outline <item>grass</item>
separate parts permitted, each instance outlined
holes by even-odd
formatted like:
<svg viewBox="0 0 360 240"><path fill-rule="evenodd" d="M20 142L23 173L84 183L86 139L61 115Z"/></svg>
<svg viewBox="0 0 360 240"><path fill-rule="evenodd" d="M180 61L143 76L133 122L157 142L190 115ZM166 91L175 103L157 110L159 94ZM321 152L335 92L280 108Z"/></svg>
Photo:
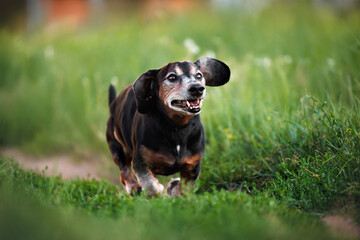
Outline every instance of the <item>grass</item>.
<svg viewBox="0 0 360 240"><path fill-rule="evenodd" d="M278 1L256 14L241 13L237 10L216 11L205 9L183 15L162 15L148 22L136 17L100 28L91 27L75 33L66 32L55 35L39 32L27 35L11 34L4 30L0 30L0 146L15 146L31 154L55 154L59 152L80 152L90 150L97 154L104 154L111 162L105 139L106 120L108 116L107 91L110 81L115 84L118 91L150 68L159 68L168 62L180 60L195 60L202 55L214 55L228 64L232 71L231 82L220 88L208 88L208 95L201 115L207 138L201 176L196 186L196 192L179 199L162 198L147 200L144 196L132 200L122 195L117 187L106 182L86 181L63 181L58 178L46 179L33 173L27 173L15 166L2 163L3 192L7 216L18 216L28 219L33 208L24 199L15 204L19 192L12 190L15 186L38 205L39 218L51 208L54 223L69 227L72 232L88 238L85 232L79 233L63 219L70 217L79 218L80 225L97 224L111 226L141 224L133 227L119 229L133 238L157 237L156 225L170 238L216 238L221 235L233 238L249 229L247 238L289 238L294 230L305 234L317 234L322 227L313 213L325 214L334 211L346 212L360 222L360 134L360 110L359 106L360 86L360 12L355 9L343 14L305 4ZM200 48L199 53L185 47L184 39L192 39ZM103 232L94 226L93 237ZM72 208L79 209L86 216L78 216L78 210L73 213ZM315 230L308 233L302 230L312 226ZM283 229L278 235L271 230L278 228ZM24 204L24 209L17 210L16 206ZM251 198L243 192L251 193ZM184 229L175 227L184 225Z"/></svg>
<svg viewBox="0 0 360 240"><path fill-rule="evenodd" d="M0 192L2 196L0 200L0 238L5 239L97 239L101 238L132 239L215 239L236 239L240 237L250 239L330 239L334 238L316 216L287 208L278 203L274 198L265 195L252 198L248 195L240 191L230 192L224 190L201 194L189 193L184 197L178 198L169 198L163 197L148 199L144 195L131 199L123 193L119 193L119 189L106 181L80 180L62 181L59 177L47 178L43 175L24 171L11 161L0 160Z"/></svg>

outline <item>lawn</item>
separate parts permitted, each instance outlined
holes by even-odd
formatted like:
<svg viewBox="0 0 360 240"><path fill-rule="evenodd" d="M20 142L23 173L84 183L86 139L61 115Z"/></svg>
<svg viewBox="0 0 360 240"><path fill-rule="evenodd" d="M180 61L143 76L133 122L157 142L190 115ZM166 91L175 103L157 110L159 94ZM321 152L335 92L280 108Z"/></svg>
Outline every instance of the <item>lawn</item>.
<svg viewBox="0 0 360 240"><path fill-rule="evenodd" d="M182 15L161 15L147 22L136 17L111 22L102 26L90 26L79 31L52 34L42 31L31 33L10 33L4 29L0 29L0 147L17 147L27 154L36 156L69 153L81 156L83 151L103 156L111 162L105 138L106 121L108 116L107 91L110 82L115 85L118 92L148 69L159 68L171 61L194 60L203 55L213 56L227 63L232 71L230 82L223 87L207 89L207 95L201 115L207 138L201 176L192 192L183 197L175 199L163 197L148 199L144 195L131 199L123 194L122 187L105 181L85 180L65 181L58 177L46 178L42 175L24 171L11 161L2 157L0 164L0 231L7 239L40 238L98 238L102 236L137 239L215 239L222 238L269 239L327 239L331 238L320 219L323 215L334 213L348 215L360 223L360 100L360 12L356 9L343 13L305 3L293 3L279 1L256 13L243 12L238 9L219 10L203 9ZM189 46L189 42L197 45L198 49Z"/></svg>
<svg viewBox="0 0 360 240"><path fill-rule="evenodd" d="M223 190L200 194L191 192L182 197L177 198L161 197L149 199L145 196L138 196L133 199L120 192L119 188L106 181L80 180L63 181L60 177L47 178L42 175L24 171L13 162L0 159L0 214L0 239L7 239L225 239L336 239L319 219L317 216L286 207L268 194L261 194L255 197L251 197L245 193L238 190L233 192Z"/></svg>

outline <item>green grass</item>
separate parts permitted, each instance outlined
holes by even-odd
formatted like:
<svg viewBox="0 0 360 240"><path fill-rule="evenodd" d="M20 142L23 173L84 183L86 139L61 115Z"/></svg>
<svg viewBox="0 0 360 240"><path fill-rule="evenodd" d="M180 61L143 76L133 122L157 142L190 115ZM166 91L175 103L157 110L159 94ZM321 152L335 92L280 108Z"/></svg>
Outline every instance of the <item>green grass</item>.
<svg viewBox="0 0 360 240"><path fill-rule="evenodd" d="M34 202L41 200L39 217L49 208L54 210L54 216L73 216L72 207L93 217L78 216L83 227L94 220L102 226L110 220L109 229L120 222L127 226L139 222L140 235L131 232L137 228L120 228L136 239L148 235L156 239L155 225L174 238L204 238L208 236L215 238L220 234L240 234L243 230L235 230L240 225L249 230L249 238L265 238L274 227L272 217L285 232L272 236L286 239L293 230L302 232L309 225L316 226L312 234L316 234L319 223L312 213L345 212L360 222L360 106L360 12L356 9L343 14L305 4L278 1L256 14L247 14L237 10L217 11L205 9L183 15L162 15L150 21L135 17L99 28L91 27L75 33L66 32L53 35L42 32L27 34L12 34L0 29L0 146L15 146L30 154L55 154L63 152L78 153L87 150L111 159L105 140L106 121L108 116L107 91L110 82L114 83L119 91L148 69L158 68L171 61L196 59L211 52L230 66L232 73L230 82L221 88L209 88L201 115L207 138L201 176L196 185L197 192L176 200L163 198L147 200L143 197L131 200L120 193L118 188L106 182L86 181L65 182L58 178L47 179L11 166L22 174L19 178L11 173L2 173L2 181L12 183L3 189L11 210L27 219L28 215L11 203L18 193L11 190L15 185L22 191L29 192ZM200 53L190 52L183 44L188 37L200 47ZM56 223L67 225L65 220L54 217ZM188 231L175 227L176 223L185 227ZM102 231L94 227L94 237ZM30 211L31 207L25 203L24 208ZM253 199L243 192L251 192ZM150 216L153 212L155 221L151 221ZM203 223L196 232L198 222ZM142 216L141 209L148 213ZM159 210L154 206L165 206ZM85 232L79 235L88 237ZM194 219L190 218L194 210Z"/></svg>
<svg viewBox="0 0 360 240"><path fill-rule="evenodd" d="M62 181L59 177L47 178L42 175L24 171L11 161L0 159L0 230L1 239L107 239L230 239L236 239L240 238L251 239L331 239L334 238L316 216L287 208L268 195L252 197L240 191L231 192L223 190L200 194L188 193L185 197L177 198L160 197L148 199L144 196L139 196L131 199L123 193L119 193L119 189L106 181L82 180Z"/></svg>

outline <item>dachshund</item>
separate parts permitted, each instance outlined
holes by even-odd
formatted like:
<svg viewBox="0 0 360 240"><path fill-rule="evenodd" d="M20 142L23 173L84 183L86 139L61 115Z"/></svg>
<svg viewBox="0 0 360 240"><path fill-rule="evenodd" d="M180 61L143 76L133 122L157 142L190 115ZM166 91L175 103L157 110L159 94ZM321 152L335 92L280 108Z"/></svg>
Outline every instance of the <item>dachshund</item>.
<svg viewBox="0 0 360 240"><path fill-rule="evenodd" d="M109 88L109 96L110 116L107 122L106 138L114 161L120 169L120 181L125 187L126 192L131 195L138 194L144 190L148 196L156 196L164 191L164 186L158 182L156 175L170 175L180 172L180 178L172 179L167 186L166 193L171 196L183 195L180 189L180 179L186 182L190 181L194 182L200 175L200 164L204 153L205 143L205 133L199 115L206 92L205 86L222 86L230 80L230 69L226 64L216 59L206 57L202 57L194 62L172 62L161 68L149 70L141 75L136 81L128 86L116 97L116 90L112 84Z"/></svg>

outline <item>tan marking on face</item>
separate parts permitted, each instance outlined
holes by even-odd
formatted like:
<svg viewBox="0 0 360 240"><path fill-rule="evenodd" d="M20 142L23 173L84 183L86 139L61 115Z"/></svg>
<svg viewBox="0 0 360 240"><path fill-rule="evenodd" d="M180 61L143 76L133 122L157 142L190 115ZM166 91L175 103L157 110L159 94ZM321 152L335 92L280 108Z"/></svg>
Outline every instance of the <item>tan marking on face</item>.
<svg viewBox="0 0 360 240"><path fill-rule="evenodd" d="M168 99L171 94L175 92L179 92L180 91L182 87L180 83L181 82L175 82L163 81L159 86L159 97L161 102L166 106L170 103L168 103ZM169 105L168 107L170 107Z"/></svg>
<svg viewBox="0 0 360 240"><path fill-rule="evenodd" d="M173 69L173 71L175 71L177 75L183 75L184 73L182 69L178 66L175 66Z"/></svg>
<svg viewBox="0 0 360 240"><path fill-rule="evenodd" d="M190 73L193 75L197 73L199 71L198 68L193 65L191 65L190 68Z"/></svg>

